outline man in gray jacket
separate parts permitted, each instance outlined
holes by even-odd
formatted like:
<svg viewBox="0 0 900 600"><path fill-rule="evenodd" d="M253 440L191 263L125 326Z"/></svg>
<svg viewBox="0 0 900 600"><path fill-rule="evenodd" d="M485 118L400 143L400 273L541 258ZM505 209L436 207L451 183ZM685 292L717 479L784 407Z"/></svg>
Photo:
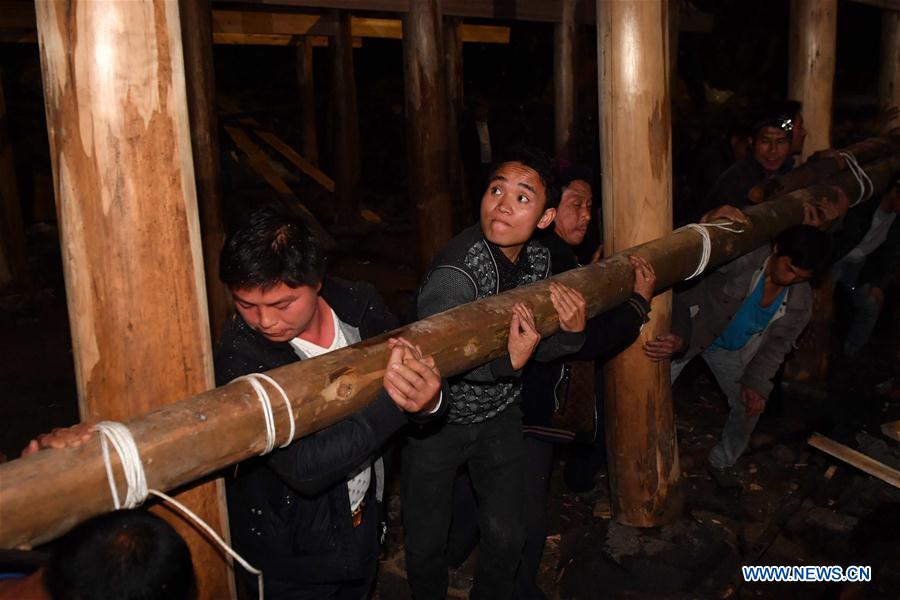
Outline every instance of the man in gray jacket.
<svg viewBox="0 0 900 600"><path fill-rule="evenodd" d="M709 471L721 487L741 487L732 467L744 451L773 387L772 378L811 317L812 295L808 281L824 266L828 256L829 240L828 235L809 225L796 225L776 236L771 247L762 247L731 262L710 273L698 284L676 297L676 304L690 313L689 328L673 331L668 340L647 342L645 351L652 359L662 359L686 347L685 355L672 362L672 382L691 359L699 355L707 362L728 401L730 410L721 439L709 454Z"/></svg>

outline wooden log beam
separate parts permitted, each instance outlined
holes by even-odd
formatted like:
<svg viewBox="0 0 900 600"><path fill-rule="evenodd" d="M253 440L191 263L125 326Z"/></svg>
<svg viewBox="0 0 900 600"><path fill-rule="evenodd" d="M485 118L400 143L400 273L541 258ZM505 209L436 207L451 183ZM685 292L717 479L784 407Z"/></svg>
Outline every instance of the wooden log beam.
<svg viewBox="0 0 900 600"><path fill-rule="evenodd" d="M454 217L454 231L460 231L471 223L472 209L471 205L472 199L468 197L465 180L465 175L460 146L460 129L464 106L464 67L462 57L461 20L456 17L446 17L443 24L443 38L444 44L447 104L447 125L448 133L447 150L449 184Z"/></svg>
<svg viewBox="0 0 900 600"><path fill-rule="evenodd" d="M753 187L747 195L753 204L757 204L773 197L787 193L825 180L840 172L840 166L834 159L826 157L811 157L811 159L798 167L780 176L768 180ZM884 138L871 138L844 148L843 151L853 154L857 161L862 164L897 153L900 149L900 137L893 136Z"/></svg>
<svg viewBox="0 0 900 600"><path fill-rule="evenodd" d="M353 61L350 25L350 14L341 11L332 15L338 24L338 30L332 40L332 77L334 108L333 126L336 199L336 221L343 225L350 225L356 220L357 210L357 188L360 167L359 140L359 128L357 108L357 99Z"/></svg>
<svg viewBox="0 0 900 600"><path fill-rule="evenodd" d="M62 0L36 3L43 85L81 418L85 420L126 419L208 389L214 385L197 203L195 192L178 3L161 0L140 2ZM200 598L220 599L234 596L230 567L220 551L190 523L170 514L170 520L191 548ZM221 478L184 490L177 496L222 535L229 533ZM59 494L59 490L47 486L43 500ZM6 523L9 506L2 503Z"/></svg>
<svg viewBox="0 0 900 600"><path fill-rule="evenodd" d="M449 179L448 136L448 111L445 76L445 58L443 52L443 23L438 0L423 0L411 4L410 11L404 16L404 59L407 135L407 150L410 198L414 206L418 226L420 267L424 271L436 255L449 241L452 235L452 215Z"/></svg>
<svg viewBox="0 0 900 600"><path fill-rule="evenodd" d="M525 301L534 311L542 335L550 335L558 326L546 281L455 308L382 336L311 360L298 362L269 372L289 395L298 426L297 437L317 431L362 408L377 393L388 353L387 338L400 332L434 356L442 374L449 377L504 354L512 304ZM257 398L246 383L237 382L197 395L126 421L139 447L150 488L173 489L261 452L265 442L265 423ZM0 548L28 546L52 539L89 516L112 509L99 444L95 438L80 448L41 452L0 465ZM657 271L657 289L663 290L693 273L703 250L699 236L691 230L680 230L597 263L553 278L581 291L588 300L587 310L592 316L627 300L634 277L626 255L636 252L648 259ZM801 190L747 211L753 225L740 235L712 229L709 269L763 245L783 229L802 220L802 201L836 198L831 187L823 185ZM900 170L900 156L866 167L877 191L883 191ZM278 443L284 443L289 429L287 412L282 402L273 403ZM859 191L855 180L845 175L836 182L849 195ZM118 458L112 458L116 474L121 473Z"/></svg>
<svg viewBox="0 0 900 600"><path fill-rule="evenodd" d="M554 104L555 126L555 157L572 159L574 152L574 140L576 117L576 101L575 84L577 44L575 16L577 0L561 0L561 21L554 26Z"/></svg>
<svg viewBox="0 0 900 600"><path fill-rule="evenodd" d="M817 433L813 433L808 440L808 444L895 487L900 489L900 472L860 452Z"/></svg>
<svg viewBox="0 0 900 600"><path fill-rule="evenodd" d="M187 95L191 130L191 138L200 222L210 327L213 343L217 340L223 330L232 309L230 294L219 279L219 256L224 240L224 221L219 169L220 165L216 95L209 0L179 0Z"/></svg>
<svg viewBox="0 0 900 600"><path fill-rule="evenodd" d="M900 107L900 8L895 8L893 12L885 10L882 14L882 30L880 67L879 76L879 105ZM900 116L892 121L892 126L900 126ZM900 0L896 0L899 7Z"/></svg>
<svg viewBox="0 0 900 600"><path fill-rule="evenodd" d="M672 171L667 0L644 2L615 2L598 5L598 58L602 149L604 244L613 253L666 235L672 227ZM663 294L652 301L653 320L642 329L640 340L605 365L607 450L613 514L619 522L634 526L657 526L681 513L680 474L668 362L650 363L643 354L641 341L669 332L672 294Z"/></svg>
<svg viewBox="0 0 900 600"><path fill-rule="evenodd" d="M808 133L801 158L805 161L812 153L831 147L833 82L835 69L836 40L837 0L791 0L789 53L788 94L791 99L801 102L805 127Z"/></svg>
<svg viewBox="0 0 900 600"><path fill-rule="evenodd" d="M894 421L881 424L881 430L884 435L896 441L900 442L900 420Z"/></svg>
<svg viewBox="0 0 900 600"><path fill-rule="evenodd" d="M313 165L318 167L319 161L316 120L316 107L313 60L313 46L305 38L301 38L296 48L296 71L299 93L299 102L301 125L301 150L307 161Z"/></svg>

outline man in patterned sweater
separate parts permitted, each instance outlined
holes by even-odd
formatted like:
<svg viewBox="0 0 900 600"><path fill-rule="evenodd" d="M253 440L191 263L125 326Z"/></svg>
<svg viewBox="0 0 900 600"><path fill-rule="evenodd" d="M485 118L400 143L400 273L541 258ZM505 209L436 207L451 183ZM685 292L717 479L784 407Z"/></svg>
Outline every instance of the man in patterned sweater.
<svg viewBox="0 0 900 600"><path fill-rule="evenodd" d="M577 351L584 341L585 301L579 293L562 285L551 284L551 299L559 315L561 331L541 343L530 308L520 303L514 306L509 332L508 354L451 380L447 418L435 421L408 436L403 458L402 495L408 577L414 599L445 599L449 580L445 552L451 512L452 487L458 467L467 464L478 501L481 538L478 565L471 597L497 599L510 597L524 539L522 526L524 449L519 402L521 370L534 353L538 359L548 360ZM544 229L553 222L560 192L549 158L539 151L518 148L493 168L480 207L480 223L460 233L437 257L420 288L417 300L417 318L424 318L468 302L541 280L550 275L550 256L547 249L530 239L536 229Z"/></svg>

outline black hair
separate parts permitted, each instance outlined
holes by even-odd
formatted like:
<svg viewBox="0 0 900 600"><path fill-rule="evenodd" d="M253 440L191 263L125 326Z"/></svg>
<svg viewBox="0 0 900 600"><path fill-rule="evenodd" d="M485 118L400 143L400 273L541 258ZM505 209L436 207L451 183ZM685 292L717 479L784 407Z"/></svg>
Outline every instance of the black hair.
<svg viewBox="0 0 900 600"><path fill-rule="evenodd" d="M773 241L776 246L776 257L788 256L794 267L806 270L812 271L814 275L820 273L827 264L830 253L830 238L828 234L812 226L806 225L795 225L781 232Z"/></svg>
<svg viewBox="0 0 900 600"><path fill-rule="evenodd" d="M194 591L194 575L190 552L186 543L170 525L158 516L141 509L113 511L87 520L56 542L44 575L45 585L53 600L179 600L188 598Z"/></svg>
<svg viewBox="0 0 900 600"><path fill-rule="evenodd" d="M558 206L561 194L561 190L553 163L549 155L537 148L526 146L513 146L502 153L500 160L496 161L491 168L488 178L488 183L493 180L502 165L508 163L519 163L535 171L538 175L544 187L546 199L544 209L554 208Z"/></svg>
<svg viewBox="0 0 900 600"><path fill-rule="evenodd" d="M314 286L321 282L325 271L324 256L319 242L302 218L293 214L284 206L269 203L253 211L242 226L227 237L221 253L220 264L220 279L231 289L250 287L269 288L281 282L290 287Z"/></svg>
<svg viewBox="0 0 900 600"><path fill-rule="evenodd" d="M577 180L585 181L593 190L594 186L593 170L583 165L573 164L561 159L556 161L557 174L561 190L562 192L573 182Z"/></svg>
<svg viewBox="0 0 900 600"><path fill-rule="evenodd" d="M754 138L759 134L760 130L765 127L772 127L781 129L790 134L795 125L794 121L797 115L802 109L802 103L792 100L781 100L783 101L773 102L757 110L757 115L753 122L751 129L751 134Z"/></svg>

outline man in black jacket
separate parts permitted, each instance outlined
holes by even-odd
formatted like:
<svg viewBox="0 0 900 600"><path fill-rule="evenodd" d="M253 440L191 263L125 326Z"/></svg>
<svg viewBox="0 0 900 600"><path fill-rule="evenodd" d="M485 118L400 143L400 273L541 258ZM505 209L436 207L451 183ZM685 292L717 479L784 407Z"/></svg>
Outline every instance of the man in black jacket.
<svg viewBox="0 0 900 600"><path fill-rule="evenodd" d="M407 413L440 414L440 378L433 360L403 340L396 340L383 379L384 391L363 410L325 429L293 442L286 448L241 463L226 488L234 548L265 574L266 598L366 598L375 576L379 539L378 489L383 489L383 468L377 454L389 437L407 423ZM245 374L268 370L344 347L395 328L397 322L370 285L324 276L324 261L319 245L302 220L270 206L254 211L246 224L227 239L222 252L220 276L232 293L237 313L214 350L217 385L221 385Z"/></svg>

